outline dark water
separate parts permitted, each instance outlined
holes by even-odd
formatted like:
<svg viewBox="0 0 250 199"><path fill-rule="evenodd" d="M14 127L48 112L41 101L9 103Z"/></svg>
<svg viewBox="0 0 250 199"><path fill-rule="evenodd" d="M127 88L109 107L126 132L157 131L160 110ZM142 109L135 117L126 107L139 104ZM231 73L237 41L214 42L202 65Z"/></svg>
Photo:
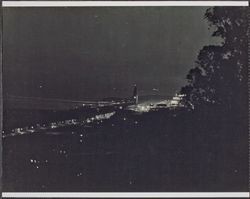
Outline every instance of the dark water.
<svg viewBox="0 0 250 199"><path fill-rule="evenodd" d="M166 111L147 113L140 115L120 111L109 119L92 123L87 125L77 125L21 135L7 137L3 139L3 191L10 191L129 191L247 191L248 172L247 163L247 154L242 153L247 146L240 139L229 142L225 141L226 135L217 132L218 128L214 125L218 121L210 121L206 128L201 121L194 124L190 122L190 118L197 117L193 113ZM228 140L232 140L231 136ZM229 143L227 147L225 143Z"/></svg>

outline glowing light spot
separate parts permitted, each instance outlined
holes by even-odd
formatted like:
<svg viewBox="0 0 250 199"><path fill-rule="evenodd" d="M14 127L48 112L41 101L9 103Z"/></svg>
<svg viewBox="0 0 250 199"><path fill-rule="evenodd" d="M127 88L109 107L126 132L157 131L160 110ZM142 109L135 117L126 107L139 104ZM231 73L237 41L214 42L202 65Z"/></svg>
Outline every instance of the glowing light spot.
<svg viewBox="0 0 250 199"><path fill-rule="evenodd" d="M79 173L77 173L77 177L79 177L83 175L81 172Z"/></svg>

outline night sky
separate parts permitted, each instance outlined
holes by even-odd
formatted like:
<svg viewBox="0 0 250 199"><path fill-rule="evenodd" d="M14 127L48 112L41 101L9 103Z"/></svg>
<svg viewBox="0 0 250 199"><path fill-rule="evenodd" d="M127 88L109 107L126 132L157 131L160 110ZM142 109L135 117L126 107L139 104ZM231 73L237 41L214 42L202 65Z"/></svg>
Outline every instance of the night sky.
<svg viewBox="0 0 250 199"><path fill-rule="evenodd" d="M163 95L172 95L186 83L185 77L189 69L193 67L198 52L203 46L216 42L211 37L211 29L209 32L207 22L203 16L207 8L203 7L123 7L118 8L4 8L3 19L4 47L3 45L4 93L9 95L82 100L87 99L94 99L113 96L120 97L131 96L133 84L137 84L140 95L158 94Z"/></svg>

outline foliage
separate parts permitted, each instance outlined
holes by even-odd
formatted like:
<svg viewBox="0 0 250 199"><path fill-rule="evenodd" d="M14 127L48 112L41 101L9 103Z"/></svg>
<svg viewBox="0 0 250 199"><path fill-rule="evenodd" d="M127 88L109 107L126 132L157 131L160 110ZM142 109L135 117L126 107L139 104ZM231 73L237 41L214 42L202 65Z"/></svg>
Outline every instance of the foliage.
<svg viewBox="0 0 250 199"><path fill-rule="evenodd" d="M212 45L206 46L200 51L194 68L190 70L187 76L188 84L181 89L181 93L186 95L184 99L184 103L198 107L214 104L223 106L227 109L232 109L243 103L247 104L247 27L247 8L241 7L234 8L230 7L215 7L207 10L205 16L209 23L209 27L215 27L215 30L212 35L214 37L220 37L222 41L221 45Z"/></svg>

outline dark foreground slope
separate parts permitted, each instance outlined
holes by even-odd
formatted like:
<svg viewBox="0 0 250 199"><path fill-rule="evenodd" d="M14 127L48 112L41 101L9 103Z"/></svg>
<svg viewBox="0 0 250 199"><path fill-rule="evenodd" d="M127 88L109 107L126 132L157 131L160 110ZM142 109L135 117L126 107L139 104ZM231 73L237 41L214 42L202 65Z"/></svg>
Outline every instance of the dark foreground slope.
<svg viewBox="0 0 250 199"><path fill-rule="evenodd" d="M248 191L247 124L246 119L239 115L225 117L226 113L216 107L209 107L206 111L166 110L145 113L140 115L125 111L118 111L110 119L91 123L91 124L51 130L45 132L3 138L3 191L127 191Z"/></svg>

